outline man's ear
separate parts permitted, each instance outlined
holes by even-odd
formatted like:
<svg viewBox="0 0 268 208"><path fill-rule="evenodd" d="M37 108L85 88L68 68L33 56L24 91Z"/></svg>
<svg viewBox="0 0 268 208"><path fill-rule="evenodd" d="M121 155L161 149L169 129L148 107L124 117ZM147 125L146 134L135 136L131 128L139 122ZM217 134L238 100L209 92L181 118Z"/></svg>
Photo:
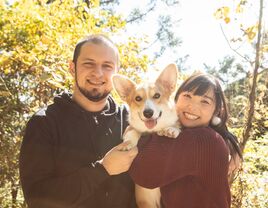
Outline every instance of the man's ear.
<svg viewBox="0 0 268 208"><path fill-rule="evenodd" d="M75 64L71 59L69 62L69 69L70 73L74 78L75 76Z"/></svg>

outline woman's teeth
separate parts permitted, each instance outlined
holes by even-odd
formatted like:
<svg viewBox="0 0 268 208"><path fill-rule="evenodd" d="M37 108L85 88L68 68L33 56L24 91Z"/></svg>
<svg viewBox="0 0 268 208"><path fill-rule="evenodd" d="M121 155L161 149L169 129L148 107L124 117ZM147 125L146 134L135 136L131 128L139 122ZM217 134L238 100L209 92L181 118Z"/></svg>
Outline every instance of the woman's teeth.
<svg viewBox="0 0 268 208"><path fill-rule="evenodd" d="M184 114L187 119L191 120L195 120L199 118L200 117L192 114L190 114L185 112Z"/></svg>

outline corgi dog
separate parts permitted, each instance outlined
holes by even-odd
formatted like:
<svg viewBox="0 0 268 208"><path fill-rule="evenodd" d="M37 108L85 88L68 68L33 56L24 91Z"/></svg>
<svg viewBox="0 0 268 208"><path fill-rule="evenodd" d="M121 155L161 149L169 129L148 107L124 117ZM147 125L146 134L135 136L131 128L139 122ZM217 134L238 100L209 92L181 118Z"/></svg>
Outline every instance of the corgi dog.
<svg viewBox="0 0 268 208"><path fill-rule="evenodd" d="M123 141L130 141L130 145L125 148L129 149L137 145L137 143L142 134L147 133L154 133L171 137L176 138L180 132L179 124L174 101L171 96L174 92L176 88L177 82L178 70L175 64L171 64L162 70L160 74L154 82L145 82L138 85L125 76L117 74L112 77L113 87L123 101L126 102L129 107L129 126L126 130L123 136Z"/></svg>
<svg viewBox="0 0 268 208"><path fill-rule="evenodd" d="M154 82L144 82L138 85L126 77L118 74L113 76L112 79L113 85L115 90L123 101L127 103L129 107L129 126L126 130L123 136L123 141L130 141L130 144L123 150L127 150L137 145L138 141L142 134L147 133L156 133L159 135L163 135L174 138L178 136L180 132L180 127L177 114L176 112L174 99L171 98L176 88L177 82L178 70L175 64L170 64L162 70L160 74ZM139 207L150 207L152 208L161 207L161 203L160 200L161 196L159 188L149 189L142 187L136 184L135 187L136 201Z"/></svg>

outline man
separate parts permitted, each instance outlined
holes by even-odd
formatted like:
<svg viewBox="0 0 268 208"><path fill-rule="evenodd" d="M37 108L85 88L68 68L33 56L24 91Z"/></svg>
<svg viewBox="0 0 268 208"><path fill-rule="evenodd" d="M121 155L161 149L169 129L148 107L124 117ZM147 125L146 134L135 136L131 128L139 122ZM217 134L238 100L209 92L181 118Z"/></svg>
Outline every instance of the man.
<svg viewBox="0 0 268 208"><path fill-rule="evenodd" d="M109 39L101 35L93 35L77 44L74 53L73 60L70 65L70 71L74 79L74 89L72 95L64 94L55 98L53 104L35 114L28 122L20 153L20 175L23 192L29 208L59 208L78 207L107 208L105 207L127 208L136 207L135 202L134 185L126 172L129 168L137 153L137 148L127 151L120 151L128 143L122 143L121 136L127 124L126 119L127 113L126 109L119 108L111 97L109 92L112 90L111 77L117 70L119 63L119 56L117 48Z"/></svg>

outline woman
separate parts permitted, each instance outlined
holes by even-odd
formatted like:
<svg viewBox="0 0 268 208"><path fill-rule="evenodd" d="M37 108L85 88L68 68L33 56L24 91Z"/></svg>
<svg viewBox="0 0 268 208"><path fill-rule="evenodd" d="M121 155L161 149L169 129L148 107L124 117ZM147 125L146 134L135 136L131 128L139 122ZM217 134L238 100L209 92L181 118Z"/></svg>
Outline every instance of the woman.
<svg viewBox="0 0 268 208"><path fill-rule="evenodd" d="M228 116L228 111L223 91L217 79L211 75L205 74L196 74L188 78L177 91L175 99L176 103L176 110L181 124L183 128L181 133L177 139L170 139L156 135L151 135L140 140L138 155L134 161L129 172L135 183L139 186L152 189L160 187L162 202L164 207L169 208L227 208L231 206L230 191L228 180L228 175L235 171L239 166L242 156L236 137L228 131L226 124ZM148 206L145 197L138 197L137 202L140 207L157 207L155 206Z"/></svg>

